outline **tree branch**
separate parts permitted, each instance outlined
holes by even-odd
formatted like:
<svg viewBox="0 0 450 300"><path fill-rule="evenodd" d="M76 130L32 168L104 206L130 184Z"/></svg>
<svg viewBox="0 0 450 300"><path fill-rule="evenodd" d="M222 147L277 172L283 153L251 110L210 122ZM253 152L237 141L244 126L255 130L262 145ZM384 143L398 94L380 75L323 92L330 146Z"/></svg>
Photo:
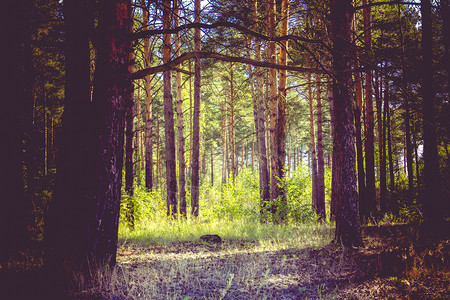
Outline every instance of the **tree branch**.
<svg viewBox="0 0 450 300"><path fill-rule="evenodd" d="M303 72L308 72L318 74L323 74L327 72L321 69L313 68L309 68L294 66L284 65L273 63L265 62L243 57L238 57L230 56L212 52L187 52L165 64L140 70L130 74L130 79L139 79L144 77L148 75L162 72L166 70L173 69L184 61L191 59L196 57L206 59L206 58L230 62L236 62L253 65L253 66L269 68L282 69L292 71Z"/></svg>
<svg viewBox="0 0 450 300"><path fill-rule="evenodd" d="M163 34L174 34L179 32L183 30L195 28L214 29L220 27L230 27L236 29L241 32L251 35L258 38L262 40L271 41L295 40L303 42L324 44L321 39L318 40L310 39L290 34L278 37L270 37L259 33L241 25L236 24L231 22L222 21L210 24L200 23L193 23L185 24L175 28L169 29L165 29L143 30L132 35L131 39L132 41L154 35Z"/></svg>

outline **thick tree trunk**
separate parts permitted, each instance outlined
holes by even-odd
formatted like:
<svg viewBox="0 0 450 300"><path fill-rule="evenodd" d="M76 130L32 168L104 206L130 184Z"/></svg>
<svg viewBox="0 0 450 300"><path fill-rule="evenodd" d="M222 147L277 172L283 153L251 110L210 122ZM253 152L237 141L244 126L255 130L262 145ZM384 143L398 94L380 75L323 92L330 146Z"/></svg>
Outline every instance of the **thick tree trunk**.
<svg viewBox="0 0 450 300"><path fill-rule="evenodd" d="M179 191L180 213L182 217L186 218L187 216L186 200L185 177L186 172L185 151L184 123L183 109L182 86L182 76L181 72L177 71L176 74L177 96L177 102L176 106L177 112L178 140L178 153L179 175ZM179 4L180 0L174 0L174 27L179 27ZM176 34L175 39L175 49L177 58L180 54L180 46L181 46L179 34Z"/></svg>
<svg viewBox="0 0 450 300"><path fill-rule="evenodd" d="M352 108L353 104L352 92L350 88L352 81L352 74L344 70L351 70L351 61L352 57L351 44L352 39L351 34L351 24L353 9L352 0L331 0L330 4L333 44L333 58L332 69L334 74L333 87L333 120L335 129L333 139L333 150L335 154L333 158L333 168L336 168L336 189L335 194L337 207L336 208L336 225L335 238L336 242L341 243L346 247L357 247L362 245L361 235L358 212L358 198L356 186L355 153L354 143L355 137Z"/></svg>
<svg viewBox="0 0 450 300"><path fill-rule="evenodd" d="M193 129L192 162L191 160L192 168L191 191L191 212L194 217L198 217L199 213L199 176L200 142L200 117L201 85L201 64L200 60L197 56L194 60L195 61L194 72L194 101L193 124ZM195 51L200 51L200 44L201 40L200 33L200 28L196 28L194 35L194 43ZM200 0L195 0L195 22L200 22L200 7L201 5Z"/></svg>
<svg viewBox="0 0 450 300"><path fill-rule="evenodd" d="M98 145L93 119L93 109L91 101L90 88L89 21L86 1L68 0L64 2L64 16L66 36L65 43L65 58L66 66L65 89L65 105L63 119L63 130L59 160L57 164L58 170L52 202L50 206L45 230L47 246L45 264L54 283L54 288L60 292L66 292L68 279L66 274L81 268L86 271L89 264L94 255L90 240L96 239L99 233L95 230L91 233L89 229L96 214L97 207L93 189L96 175L95 163L97 163ZM102 22L103 30L108 26ZM102 117L107 111L100 111ZM55 293L54 297L62 296ZM103 48L101 54L106 52Z"/></svg>
<svg viewBox="0 0 450 300"><path fill-rule="evenodd" d="M434 230L439 230L438 224L443 221L448 211L449 205L442 194L441 185L441 179L439 169L439 158L437 148L437 141L435 129L436 127L436 106L435 92L433 84L433 51L432 17L430 0L422 0L421 12L422 14L422 53L423 57L422 74L423 113L424 131L423 135L424 143L424 194L426 198L423 199L423 208L425 221L434 227Z"/></svg>
<svg viewBox="0 0 450 300"><path fill-rule="evenodd" d="M176 218L178 212L177 209L177 186L175 141L174 120L172 91L172 70L167 70L163 72L164 90L164 109L165 131L165 142L166 174L167 196L167 215ZM163 25L164 29L170 29L171 25L171 0L163 0ZM163 34L163 62L166 63L171 60L171 34Z"/></svg>

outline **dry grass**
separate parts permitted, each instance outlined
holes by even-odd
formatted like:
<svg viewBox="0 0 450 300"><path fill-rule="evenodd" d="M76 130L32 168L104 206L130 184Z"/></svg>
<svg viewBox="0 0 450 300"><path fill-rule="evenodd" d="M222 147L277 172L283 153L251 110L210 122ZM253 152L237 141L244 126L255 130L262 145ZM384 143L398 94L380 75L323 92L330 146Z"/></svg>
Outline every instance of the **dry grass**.
<svg viewBox="0 0 450 300"><path fill-rule="evenodd" d="M121 233L121 246L118 253L118 267L108 275L98 274L95 288L85 289L75 295L79 297L96 295L102 298L117 299L282 299L291 299L299 295L320 295L324 299L329 295L333 295L335 287L330 287L315 282L314 270L318 267L330 267L331 261L321 260L317 266L303 266L301 262L308 259L311 252L331 242L331 227L324 225L283 226L254 224L246 227L241 221L229 222L224 221L220 224L190 224L191 231L187 232L177 229L178 223L165 224L166 228L153 231L152 226L146 226L144 231ZM219 233L225 241L219 244L209 244L200 242L198 238L202 233ZM305 272L305 268L310 268L311 272ZM173 237L171 242L167 237Z"/></svg>
<svg viewBox="0 0 450 300"><path fill-rule="evenodd" d="M189 240L182 234L173 240L153 238L146 243L142 232L140 239L134 240L127 236L127 240L123 240L118 253L118 264L116 270L97 275L98 281L93 288L85 288L74 296L78 298L124 299L310 299L446 299L450 296L449 285L450 279L446 259L443 266L425 271L419 276L411 273L411 269L398 269L408 263L402 259L401 249L408 246L408 236L402 236L402 231L388 231L382 234L382 240L378 234L384 229L379 227L376 232L367 232L364 236L366 247L358 250L343 250L330 244L332 228L325 226L275 227L271 225L260 225L267 228L253 229L253 233L242 236L236 234L229 236L221 244L208 244L200 242L197 238ZM192 227L195 235L203 233L202 225ZM444 240L442 253L448 253L449 242ZM248 236L258 237L251 241ZM213 230L207 233L221 233ZM226 237L226 225L223 232Z"/></svg>

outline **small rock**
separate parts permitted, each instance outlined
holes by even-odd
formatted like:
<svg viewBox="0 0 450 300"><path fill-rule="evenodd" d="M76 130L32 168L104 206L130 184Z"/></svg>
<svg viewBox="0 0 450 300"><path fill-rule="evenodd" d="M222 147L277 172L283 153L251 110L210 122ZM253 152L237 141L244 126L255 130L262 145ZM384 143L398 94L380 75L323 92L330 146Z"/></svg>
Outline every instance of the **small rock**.
<svg viewBox="0 0 450 300"><path fill-rule="evenodd" d="M204 235L200 237L200 240L204 242L213 243L221 243L222 241L221 237L217 235L211 235L207 234L209 235Z"/></svg>

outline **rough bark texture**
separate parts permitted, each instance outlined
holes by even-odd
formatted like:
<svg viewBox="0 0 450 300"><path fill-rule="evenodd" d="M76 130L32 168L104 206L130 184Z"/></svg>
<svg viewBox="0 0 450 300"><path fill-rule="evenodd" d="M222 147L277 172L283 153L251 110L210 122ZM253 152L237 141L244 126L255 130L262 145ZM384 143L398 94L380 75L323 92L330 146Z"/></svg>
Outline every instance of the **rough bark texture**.
<svg viewBox="0 0 450 300"><path fill-rule="evenodd" d="M181 72L177 71L176 74L176 84L177 88L176 101L177 118L178 136L178 154L179 176L179 195L180 213L182 217L186 218L187 214L186 201L185 176L186 172L185 151L184 123L183 109L182 86L182 76ZM179 26L179 0L174 0L174 26L177 27ZM175 46L176 56L180 56L180 39L179 34L176 34L175 39Z"/></svg>
<svg viewBox="0 0 450 300"><path fill-rule="evenodd" d="M270 206L271 210L275 217L278 208L276 201L280 194L279 181L278 176L280 173L278 170L278 158L276 129L278 114L278 102L277 77L277 70L273 68L269 68L269 105L270 113L269 111L270 119L270 143L271 147L270 151L271 167L271 196L272 202ZM275 36L275 0L271 0L267 2L268 18L268 36ZM276 63L276 46L275 42L270 42L268 50L268 59L270 63Z"/></svg>
<svg viewBox="0 0 450 300"><path fill-rule="evenodd" d="M287 132L286 125L287 97L286 89L287 81L287 70L279 70L278 100L278 112L275 130L277 139L276 143L277 149L277 165L276 170L279 174L275 175L280 179L284 178L285 174L286 146L286 136ZM280 36L283 36L287 34L289 13L289 4L288 0L282 0L281 5ZM285 221L287 217L287 202L285 190L280 188L278 191L278 195L280 203L280 209L278 217L279 221ZM286 66L287 64L287 54L288 44L287 40L282 40L280 44L279 64Z"/></svg>
<svg viewBox="0 0 450 300"><path fill-rule="evenodd" d="M148 190L151 191L153 190L153 179L154 175L153 158L153 126L152 105L151 82L151 78L149 74L144 77L145 83L145 93L146 91L145 100L145 185ZM150 47L149 38L144 38L144 67L146 68L150 67ZM146 28L148 27L148 6L142 5L147 8L143 10L143 27Z"/></svg>
<svg viewBox="0 0 450 300"><path fill-rule="evenodd" d="M317 162L318 166L317 181L316 209L319 216L319 221L324 222L326 221L325 198L325 186L324 155L323 134L322 122L323 123L322 117L321 80L320 76L316 76L316 81L317 104Z"/></svg>
<svg viewBox="0 0 450 300"><path fill-rule="evenodd" d="M201 62L199 57L195 57L194 62L195 62L194 71L194 100L193 125L193 137L191 169L192 169L191 188L191 212L194 217L198 217L199 213L199 170L200 148L200 123L201 77ZM195 29L194 37L195 51L200 51L200 27ZM200 0L195 0L195 21L200 23Z"/></svg>
<svg viewBox="0 0 450 300"><path fill-rule="evenodd" d="M230 135L231 165L231 170L233 182L235 182L238 170L237 165L238 167L237 156L237 152L235 140L235 120L234 122L235 114L235 101L234 92L233 65L234 64L230 63L230 100L229 104L230 108L230 114L229 131Z"/></svg>
<svg viewBox="0 0 450 300"><path fill-rule="evenodd" d="M130 1L117 0L115 1L101 1L98 22L99 38L93 100L91 105L89 89L89 67L88 26L86 2L66 1L66 13L73 10L74 14L70 13L66 23L68 41L67 46L66 61L72 69L67 73L66 84L66 95L68 101L65 109L64 124L65 137L61 150L60 169L53 204L49 213L47 236L48 243L47 264L50 270L57 272L65 267L67 277L80 268L89 277L89 272L98 267L115 265L116 259L118 226L124 147L125 105L125 96L129 91L128 70L130 43L125 37L129 34L131 17ZM61 276L55 275L56 280L61 280Z"/></svg>
<svg viewBox="0 0 450 300"><path fill-rule="evenodd" d="M173 107L172 88L172 70L167 70L163 72L164 90L164 110L165 132L165 151L166 173L167 197L167 215L170 215L175 218L177 214L177 187L175 142L174 119ZM171 0L163 0L163 25L164 29L169 29L171 25ZM171 36L168 34L163 34L163 62L166 63L171 60Z"/></svg>
<svg viewBox="0 0 450 300"><path fill-rule="evenodd" d="M353 105L352 92L350 88L352 81L352 77L350 73L343 71L351 69L351 24L353 8L351 0L332 0L330 4L333 44L333 58L332 67L334 75L333 86L333 101L334 103L333 112L335 127L333 139L333 150L335 154L333 158L333 168L336 168L336 186L336 221L335 240L347 247L360 246L362 243L358 211L358 198L356 186L355 159L355 152L354 143L355 135L353 121Z"/></svg>
<svg viewBox="0 0 450 300"><path fill-rule="evenodd" d="M265 219L267 202L270 198L270 177L268 165L266 142L266 132L265 117L266 113L265 108L265 100L263 92L263 69L258 67L255 69L256 83L256 87L254 105L255 128L258 153L260 183L261 205L261 215L263 219ZM259 39L255 39L255 56L256 60L262 60L261 53L261 43ZM254 0L253 17L256 25L258 6L258 1Z"/></svg>

